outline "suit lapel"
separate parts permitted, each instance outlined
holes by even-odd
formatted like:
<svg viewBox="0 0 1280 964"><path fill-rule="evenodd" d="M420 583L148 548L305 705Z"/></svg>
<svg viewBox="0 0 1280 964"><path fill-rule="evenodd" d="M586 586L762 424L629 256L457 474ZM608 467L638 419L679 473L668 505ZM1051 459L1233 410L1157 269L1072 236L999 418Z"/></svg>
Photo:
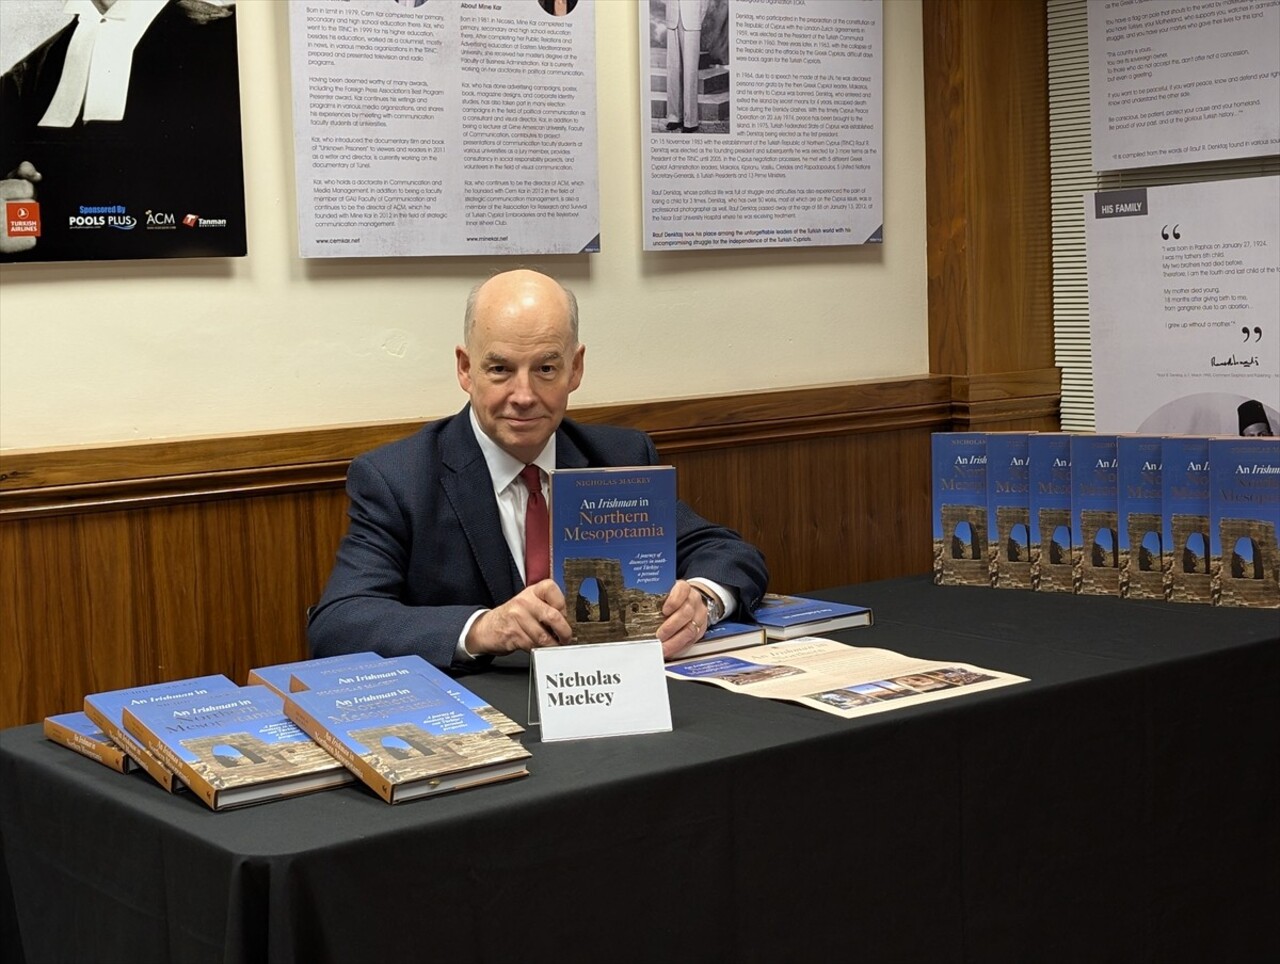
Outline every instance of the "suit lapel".
<svg viewBox="0 0 1280 964"><path fill-rule="evenodd" d="M556 463L558 468L583 468L588 467L588 459L573 442L565 431L562 425L556 432Z"/></svg>
<svg viewBox="0 0 1280 964"><path fill-rule="evenodd" d="M520 589L517 570L505 538L493 493L492 479L471 427L468 407L451 420L439 437L442 464L441 483L465 534L475 561L495 602L500 603L512 598Z"/></svg>

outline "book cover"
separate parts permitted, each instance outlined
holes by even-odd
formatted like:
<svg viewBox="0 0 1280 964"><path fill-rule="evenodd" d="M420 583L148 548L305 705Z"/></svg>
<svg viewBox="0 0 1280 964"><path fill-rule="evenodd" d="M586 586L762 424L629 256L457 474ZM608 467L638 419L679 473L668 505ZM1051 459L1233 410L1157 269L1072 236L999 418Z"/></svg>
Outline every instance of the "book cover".
<svg viewBox="0 0 1280 964"><path fill-rule="evenodd" d="M125 729L122 713L127 706L136 706L194 695L202 695L235 687L234 683L221 673L202 677L183 679L87 695L84 699L84 712L94 722L143 769L165 789L171 793L181 788L172 772Z"/></svg>
<svg viewBox="0 0 1280 964"><path fill-rule="evenodd" d="M1070 442L1072 483L1071 490L1071 531L1073 535L1073 584L1077 592L1085 594L1119 596L1120 572L1118 534L1118 500L1116 438L1113 434L1071 435Z"/></svg>
<svg viewBox="0 0 1280 964"><path fill-rule="evenodd" d="M81 711L45 717L43 724L43 733L46 739L66 747L118 772L127 773L137 768L135 761L103 732L102 728Z"/></svg>
<svg viewBox="0 0 1280 964"><path fill-rule="evenodd" d="M1120 572L1120 595L1126 599L1168 599L1168 556L1164 548L1162 526L1162 439L1158 436L1122 435L1117 437L1118 487L1117 495Z"/></svg>
<svg viewBox="0 0 1280 964"><path fill-rule="evenodd" d="M351 783L354 776L284 715L282 697L266 686L256 685L124 707L124 726L213 810L222 810Z"/></svg>
<svg viewBox="0 0 1280 964"><path fill-rule="evenodd" d="M283 663L250 669L247 679L247 685L266 685L282 697L290 691L290 679L295 670L306 667L337 666L362 664L383 658L374 652L359 652Z"/></svg>
<svg viewBox="0 0 1280 964"><path fill-rule="evenodd" d="M1028 453L1030 461L1029 512L1031 527L1031 574L1032 588L1037 591L1074 592L1073 541L1071 533L1071 472L1070 435L1065 433L1033 433L1028 438Z"/></svg>
<svg viewBox="0 0 1280 964"><path fill-rule="evenodd" d="M729 620L724 620L709 628L697 642L679 654L678 660L686 659L728 651L745 647L765 644L767 636L763 626L737 622Z"/></svg>
<svg viewBox="0 0 1280 964"><path fill-rule="evenodd" d="M1023 432L994 432L987 436L987 532L990 585L999 588L1031 589L1031 554L1029 504L1029 477L1028 434Z"/></svg>
<svg viewBox="0 0 1280 964"><path fill-rule="evenodd" d="M986 433L932 433L932 468L934 579L936 584L990 586L987 533Z"/></svg>
<svg viewBox="0 0 1280 964"><path fill-rule="evenodd" d="M526 775L529 752L422 676L410 674L395 681L290 693L285 699L285 714L388 803L475 786Z"/></svg>
<svg viewBox="0 0 1280 964"><path fill-rule="evenodd" d="M802 596L767 593L752 613L752 617L764 628L767 638L773 640L786 640L807 635L869 625L874 621L869 607L827 601Z"/></svg>
<svg viewBox="0 0 1280 964"><path fill-rule="evenodd" d="M1209 446L1211 485L1210 510L1210 548L1214 603L1219 605L1280 609L1280 437L1210 439Z"/></svg>
<svg viewBox="0 0 1280 964"><path fill-rule="evenodd" d="M367 662L353 661L320 665L303 663L295 666L286 692L316 689L330 689L358 684L392 681L409 674L416 674L426 678L461 704L508 735L520 734L524 728L428 661L417 655L383 658L370 653Z"/></svg>
<svg viewBox="0 0 1280 964"><path fill-rule="evenodd" d="M550 475L551 574L564 592L574 642L591 643L654 638L663 620L661 607L676 578L676 473L672 466L644 466L617 468L558 469Z"/></svg>
<svg viewBox="0 0 1280 964"><path fill-rule="evenodd" d="M1209 439L1202 436L1165 436L1162 442L1162 526L1164 547L1169 556L1169 599L1180 602L1212 603L1210 562L1210 482Z"/></svg>

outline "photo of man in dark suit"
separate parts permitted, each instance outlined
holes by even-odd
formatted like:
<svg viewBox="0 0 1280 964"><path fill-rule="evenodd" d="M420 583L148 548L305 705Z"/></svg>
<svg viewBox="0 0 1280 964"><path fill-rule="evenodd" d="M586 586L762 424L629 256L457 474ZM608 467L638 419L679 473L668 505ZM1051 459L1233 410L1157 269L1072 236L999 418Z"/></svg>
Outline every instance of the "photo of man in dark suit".
<svg viewBox="0 0 1280 964"><path fill-rule="evenodd" d="M549 469L657 464L657 451L647 435L632 429L580 424L564 417L570 394L580 386L584 372L585 346L578 341L578 305L572 293L550 277L527 269L498 274L472 291L464 318L464 343L455 349L457 379L470 400L458 414L425 425L415 434L354 459L348 472L349 527L322 598L309 614L308 636L313 657L372 649L386 656L418 653L440 667L469 666L495 655L570 642L565 596L550 577L526 583L524 520L531 494L520 474L536 465L545 497ZM666 597L657 634L669 659L699 640L709 625L735 612L749 613L766 591L767 571L762 554L732 531L705 520L681 501L677 511L677 581Z"/></svg>
<svg viewBox="0 0 1280 964"><path fill-rule="evenodd" d="M235 5L227 0L68 0L63 9L72 18L0 76L0 217L14 201L24 211L18 234L8 216L0 227L0 260L44 261L245 255L245 217ZM32 9L19 0L4 0L2 28L7 31Z"/></svg>

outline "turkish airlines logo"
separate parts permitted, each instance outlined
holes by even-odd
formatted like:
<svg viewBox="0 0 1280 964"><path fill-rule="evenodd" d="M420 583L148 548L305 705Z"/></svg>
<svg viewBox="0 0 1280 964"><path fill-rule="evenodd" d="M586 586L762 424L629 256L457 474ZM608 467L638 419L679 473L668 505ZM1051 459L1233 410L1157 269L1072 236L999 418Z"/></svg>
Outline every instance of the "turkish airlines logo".
<svg viewBox="0 0 1280 964"><path fill-rule="evenodd" d="M24 201L11 201L6 203L5 220L8 237L41 237L41 229L40 210L38 202L28 200Z"/></svg>

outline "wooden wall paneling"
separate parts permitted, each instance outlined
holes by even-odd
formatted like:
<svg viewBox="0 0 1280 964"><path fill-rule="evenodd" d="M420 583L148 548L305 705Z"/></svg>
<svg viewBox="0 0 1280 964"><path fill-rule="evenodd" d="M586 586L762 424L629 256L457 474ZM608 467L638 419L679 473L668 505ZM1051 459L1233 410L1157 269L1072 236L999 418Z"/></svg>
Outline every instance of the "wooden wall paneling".
<svg viewBox="0 0 1280 964"><path fill-rule="evenodd" d="M81 451L82 465L58 455L55 472L45 472L46 453L9 453L0 461L0 560L5 566L0 588L0 726L15 725L78 706L84 693L215 671L242 682L252 666L300 658L306 654L304 610L319 597L346 525L345 462L331 457L342 446L381 441L381 426L343 428L338 442L315 430L315 463L301 461L307 441L295 432L280 449L271 438L231 446L269 463L266 453L290 462L203 471L198 461L206 440L180 441L138 480L121 477L128 467L144 461L122 446ZM585 419L636 425L652 432L663 459L679 467L682 495L706 516L737 529L766 552L776 589L793 592L929 570L931 546L929 531L929 433L950 427L957 406L995 405L1006 418L1022 414L1057 386L1050 377L936 376L585 410ZM194 471L166 475L164 466L188 466ZM57 485L30 484L57 475Z"/></svg>
<svg viewBox="0 0 1280 964"><path fill-rule="evenodd" d="M1049 175L1047 25L1044 4L1030 0L922 0L926 144L926 228L931 372L971 378L993 376L1010 384L1042 381L1045 371L1053 369L1051 226ZM990 422L1014 418L1036 427L1057 428L1058 389L1035 405L998 404L994 399L971 399L958 406L956 428L985 430Z"/></svg>
<svg viewBox="0 0 1280 964"><path fill-rule="evenodd" d="M704 516L734 528L764 551L771 573L771 586L775 591L796 592L929 570L929 431L871 433L833 438L806 439L713 452L681 453L670 460L678 467L682 497Z"/></svg>

